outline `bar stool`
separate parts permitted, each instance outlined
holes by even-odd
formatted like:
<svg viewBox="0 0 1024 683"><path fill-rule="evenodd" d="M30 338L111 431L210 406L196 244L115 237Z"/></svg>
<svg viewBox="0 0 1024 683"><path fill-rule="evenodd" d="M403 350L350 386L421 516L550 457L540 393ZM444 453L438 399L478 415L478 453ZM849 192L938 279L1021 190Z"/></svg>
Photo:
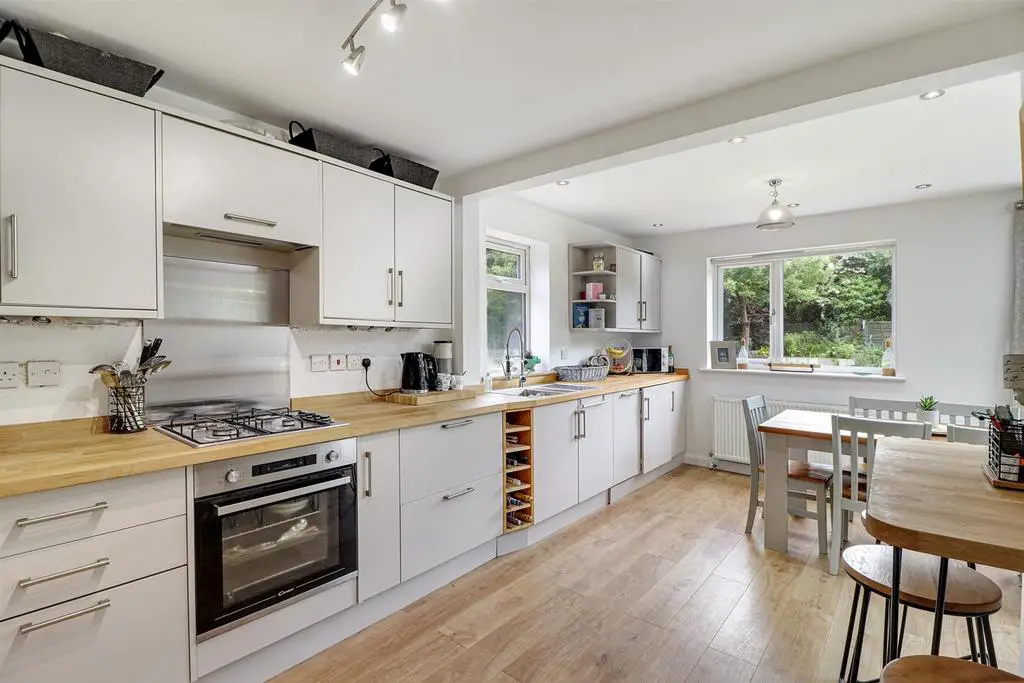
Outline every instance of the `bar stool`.
<svg viewBox="0 0 1024 683"><path fill-rule="evenodd" d="M882 672L880 683L930 683L934 681L943 681L949 683L1007 683L1024 681L1024 678L996 669L960 659L939 656L915 655L892 661Z"/></svg>
<svg viewBox="0 0 1024 683"><path fill-rule="evenodd" d="M840 681L857 681L870 597L873 593L882 596L888 605L891 592L892 547L880 545L860 545L847 548L842 556L844 570L856 584L848 629L839 677ZM966 659L983 662L991 667L998 666L989 617L1001 608L1002 592L995 582L961 562L950 561L948 572L944 615L966 618L971 653ZM912 607L934 613L936 605L939 557L903 550L899 602L904 606L899 632L897 655L901 652L908 608ZM851 644L853 648L850 676L846 677ZM886 609L886 632L888 632L889 609ZM854 639L855 621L858 630ZM858 602L860 600L860 613L858 619Z"/></svg>

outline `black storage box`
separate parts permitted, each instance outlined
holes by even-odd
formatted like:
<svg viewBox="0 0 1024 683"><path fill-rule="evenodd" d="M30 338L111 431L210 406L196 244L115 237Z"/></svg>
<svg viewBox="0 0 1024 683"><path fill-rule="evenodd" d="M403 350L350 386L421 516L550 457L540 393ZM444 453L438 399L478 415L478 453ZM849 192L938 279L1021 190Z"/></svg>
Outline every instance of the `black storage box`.
<svg viewBox="0 0 1024 683"><path fill-rule="evenodd" d="M369 168L378 156L374 148L313 128L306 128L296 121L292 121L289 126L290 144L347 162L362 168ZM300 131L297 135L293 132L296 126Z"/></svg>
<svg viewBox="0 0 1024 683"><path fill-rule="evenodd" d="M381 151L381 156L372 163L369 168L384 175L391 177L428 189L432 189L439 173L437 170L399 156L387 154Z"/></svg>

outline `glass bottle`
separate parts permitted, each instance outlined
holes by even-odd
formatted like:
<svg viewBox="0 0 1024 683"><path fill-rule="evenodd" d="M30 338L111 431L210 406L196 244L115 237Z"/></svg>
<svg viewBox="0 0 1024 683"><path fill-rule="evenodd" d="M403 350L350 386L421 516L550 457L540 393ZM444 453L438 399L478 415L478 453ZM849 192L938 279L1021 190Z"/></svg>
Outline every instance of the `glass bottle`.
<svg viewBox="0 0 1024 683"><path fill-rule="evenodd" d="M741 338L740 344L740 348L737 355L737 368L741 370L748 369L749 363L749 352L747 346L747 338Z"/></svg>
<svg viewBox="0 0 1024 683"><path fill-rule="evenodd" d="M670 373L675 373L674 356L672 349L672 345L669 345L667 351L667 371Z"/></svg>
<svg viewBox="0 0 1024 683"><path fill-rule="evenodd" d="M593 256L592 261L592 271L605 271L605 259L602 252L598 252Z"/></svg>
<svg viewBox="0 0 1024 683"><path fill-rule="evenodd" d="M895 376L894 353L892 347L892 342L891 338L886 338L884 345L884 350L881 361L882 375L885 376Z"/></svg>

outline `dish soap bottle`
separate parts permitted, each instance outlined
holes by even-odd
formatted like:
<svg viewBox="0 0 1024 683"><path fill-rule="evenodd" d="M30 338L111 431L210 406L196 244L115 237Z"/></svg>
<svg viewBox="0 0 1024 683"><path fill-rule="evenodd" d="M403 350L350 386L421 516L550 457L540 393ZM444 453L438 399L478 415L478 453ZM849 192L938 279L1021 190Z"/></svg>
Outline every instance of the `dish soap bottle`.
<svg viewBox="0 0 1024 683"><path fill-rule="evenodd" d="M894 377L896 374L894 362L894 353L892 349L892 342L891 338L886 338L884 345L884 350L881 361L881 373L883 376Z"/></svg>
<svg viewBox="0 0 1024 683"><path fill-rule="evenodd" d="M491 373L487 372L483 378L484 392L491 392L493 389L493 379Z"/></svg>
<svg viewBox="0 0 1024 683"><path fill-rule="evenodd" d="M747 338L741 338L740 345L740 349L737 355L737 369L744 370L748 369L749 365L749 353L747 347Z"/></svg>
<svg viewBox="0 0 1024 683"><path fill-rule="evenodd" d="M670 346L669 344L667 352L667 369L669 373L675 373L674 356L671 344Z"/></svg>

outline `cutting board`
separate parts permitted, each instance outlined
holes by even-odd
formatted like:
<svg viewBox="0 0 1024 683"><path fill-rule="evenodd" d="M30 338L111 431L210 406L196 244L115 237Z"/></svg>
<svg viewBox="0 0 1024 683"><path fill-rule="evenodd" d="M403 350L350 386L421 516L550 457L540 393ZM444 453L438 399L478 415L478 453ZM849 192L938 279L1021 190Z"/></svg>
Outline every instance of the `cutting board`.
<svg viewBox="0 0 1024 683"><path fill-rule="evenodd" d="M386 397L387 401L404 405L419 406L425 406L473 398L482 394L484 389L482 385L475 385L459 390L451 390L443 392L434 391L424 394L408 394L396 393L390 394Z"/></svg>

